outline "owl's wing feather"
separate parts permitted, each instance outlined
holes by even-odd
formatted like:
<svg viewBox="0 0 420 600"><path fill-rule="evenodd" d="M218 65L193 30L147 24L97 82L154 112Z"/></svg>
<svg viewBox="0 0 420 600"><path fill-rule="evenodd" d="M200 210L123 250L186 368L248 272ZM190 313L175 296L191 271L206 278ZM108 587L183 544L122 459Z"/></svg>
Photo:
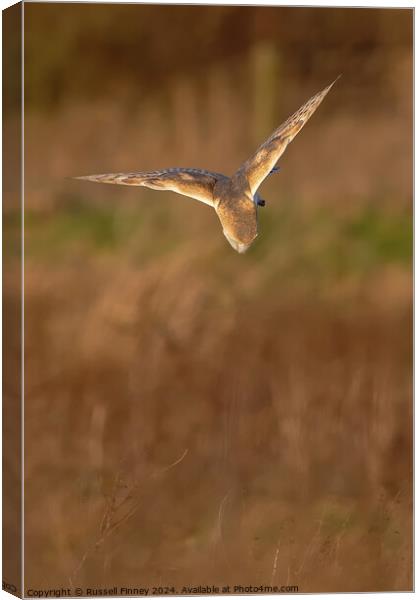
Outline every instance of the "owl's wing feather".
<svg viewBox="0 0 420 600"><path fill-rule="evenodd" d="M221 174L199 169L187 168L171 168L163 170L143 172L113 173L109 174L82 176L76 178L95 182L133 186L143 186L157 190L166 190L175 192L195 199L213 207L213 190L216 182L221 179L226 177Z"/></svg>
<svg viewBox="0 0 420 600"><path fill-rule="evenodd" d="M300 131L319 106L338 78L334 82L308 100L305 104L274 131L271 135L257 150L254 155L243 164L238 171L238 174L245 175L249 183L253 195L263 181L270 173L277 162L286 149L288 145Z"/></svg>

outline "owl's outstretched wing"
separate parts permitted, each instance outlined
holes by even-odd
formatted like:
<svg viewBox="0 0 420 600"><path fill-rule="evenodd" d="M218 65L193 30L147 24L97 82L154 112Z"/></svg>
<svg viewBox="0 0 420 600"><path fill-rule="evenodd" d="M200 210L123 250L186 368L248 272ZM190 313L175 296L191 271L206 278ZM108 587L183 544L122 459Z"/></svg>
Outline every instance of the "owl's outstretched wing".
<svg viewBox="0 0 420 600"><path fill-rule="evenodd" d="M213 207L213 192L215 183L221 179L227 179L224 175L200 169L186 168L171 168L163 170L146 172L136 172L95 175L76 177L76 179L82 179L102 183L115 184L133 186L143 186L157 190L166 190L175 192L195 199Z"/></svg>
<svg viewBox="0 0 420 600"><path fill-rule="evenodd" d="M270 173L275 165L290 143L317 109L338 78L334 82L308 100L303 106L274 131L270 137L260 146L253 156L244 163L238 171L238 175L245 175L249 183L253 195L263 181Z"/></svg>

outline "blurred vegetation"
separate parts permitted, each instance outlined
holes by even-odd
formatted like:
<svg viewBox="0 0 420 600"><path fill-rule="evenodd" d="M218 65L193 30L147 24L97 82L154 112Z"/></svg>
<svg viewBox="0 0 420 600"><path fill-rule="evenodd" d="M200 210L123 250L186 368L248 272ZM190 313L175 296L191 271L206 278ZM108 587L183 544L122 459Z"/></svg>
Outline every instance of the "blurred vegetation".
<svg viewBox="0 0 420 600"><path fill-rule="evenodd" d="M100 99L115 94L121 87L133 103L152 97L180 77L199 78L211 65L236 59L242 61L251 52L269 68L274 55L278 76L285 82L291 79L327 79L340 73L351 74L356 84L372 91L372 75L378 68L378 63L385 65L393 61L396 53L411 51L412 43L411 10L325 9L223 6L145 6L123 5L110 7L93 4L57 5L45 3L25 5L26 96L27 108L49 109L78 98ZM265 102L274 102L270 89L258 86L256 91L265 94ZM380 93L387 93L387 72L383 70ZM395 98L391 96L388 101L391 106ZM381 55L377 56L375 51L380 47Z"/></svg>
<svg viewBox="0 0 420 600"><path fill-rule="evenodd" d="M277 251L286 251L287 264L279 264L283 276L289 273L301 277L300 269L305 268L308 275L319 276L320 267L332 278L353 272L366 273L388 263L410 268L412 256L412 221L407 213L379 210L376 204L364 206L350 218L336 215L322 209L308 211L303 215L289 204L283 208L272 216L260 218L262 233L261 238L252 254L252 260L265 260L270 253L273 246L277 246ZM28 246L27 258L59 263L70 262L76 253L81 257L104 252L113 255L129 246L134 256L144 257L147 249L140 239L149 230L155 231L155 235L169 235L172 243L166 246L162 240L158 245L158 254L168 256L185 242L181 234L174 239L166 209L148 215L144 210L117 211L112 207L93 207L88 204L79 204L70 197L71 209L57 215L41 215L37 212L27 211L25 215L26 238ZM5 229L6 236L19 228L21 223L13 216L6 218ZM156 249L150 256L156 256Z"/></svg>
<svg viewBox="0 0 420 600"><path fill-rule="evenodd" d="M201 583L297 584L301 592L405 590L412 589L411 490L412 426L412 11L388 9L328 9L27 3L25 7L25 190L26 582L38 587L65 586L70 576L79 585L191 585ZM190 165L230 173L293 111L341 72L343 77L281 160L281 171L260 188L268 206L259 212L259 237L245 256L235 254L224 239L217 218L209 208L174 194L73 181L71 175ZM13 236L20 223L12 209L4 216L5 236ZM18 291L8 290L11 304Z"/></svg>

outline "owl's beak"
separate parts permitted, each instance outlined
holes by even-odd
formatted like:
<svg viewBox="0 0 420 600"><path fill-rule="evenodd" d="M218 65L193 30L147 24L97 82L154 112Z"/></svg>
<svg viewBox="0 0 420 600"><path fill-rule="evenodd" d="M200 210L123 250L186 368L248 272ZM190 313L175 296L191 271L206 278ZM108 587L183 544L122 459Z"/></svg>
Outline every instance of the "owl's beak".
<svg viewBox="0 0 420 600"><path fill-rule="evenodd" d="M242 254L246 252L250 246L252 244L245 244L238 241L234 239L224 232L224 234L226 238L230 244L238 253Z"/></svg>

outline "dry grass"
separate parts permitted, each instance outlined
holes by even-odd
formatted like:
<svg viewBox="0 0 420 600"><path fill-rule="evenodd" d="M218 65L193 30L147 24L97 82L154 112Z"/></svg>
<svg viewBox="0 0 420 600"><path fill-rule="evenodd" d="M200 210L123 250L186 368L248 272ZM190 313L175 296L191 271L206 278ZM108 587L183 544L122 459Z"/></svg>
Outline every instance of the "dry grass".
<svg viewBox="0 0 420 600"><path fill-rule="evenodd" d="M300 586L301 591L352 591L409 589L411 585L411 319L408 284L405 300L400 297L390 304L378 301L386 286L370 299L355 288L329 301L283 293L282 289L255 291L240 283L252 281L256 265L246 263L229 274L190 255L170 261L158 258L146 269L106 266L44 270L33 265L27 270L26 289L27 323L26 486L27 584L34 586L61 586L72 576L75 583L87 585L177 585L239 583L270 584L276 556L275 582Z"/></svg>

